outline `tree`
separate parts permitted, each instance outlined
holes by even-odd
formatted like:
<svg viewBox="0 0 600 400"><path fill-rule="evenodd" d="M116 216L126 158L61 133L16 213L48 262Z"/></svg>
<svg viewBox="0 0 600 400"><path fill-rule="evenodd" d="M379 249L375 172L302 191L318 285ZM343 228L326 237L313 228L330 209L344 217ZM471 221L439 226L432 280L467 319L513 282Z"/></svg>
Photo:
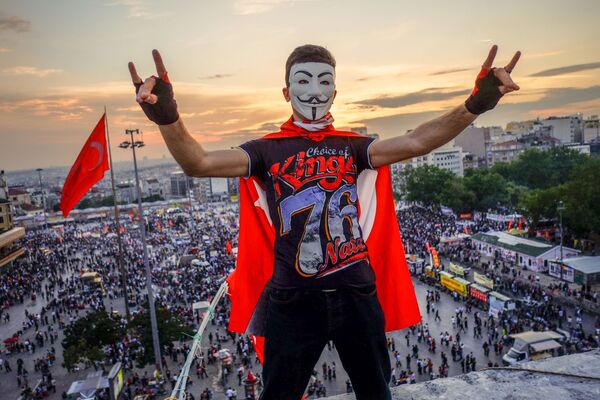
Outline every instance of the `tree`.
<svg viewBox="0 0 600 400"><path fill-rule="evenodd" d="M119 341L125 333L119 324L119 322L110 317L106 311L102 310L89 313L66 327L62 344L64 351L64 359L65 365L69 370L78 362L92 361L92 362L101 360L104 356L101 349L106 345L110 345Z"/></svg>
<svg viewBox="0 0 600 400"><path fill-rule="evenodd" d="M194 332L191 327L177 314L171 313L168 309L161 307L157 304L156 306L157 322L159 334L159 343L162 353L166 347L172 346L173 342L180 339L186 335L192 336ZM138 360L141 365L151 364L155 363L150 316L148 312L142 312L134 317L129 325L130 330L141 342L143 349ZM146 302L143 309L148 310L148 303Z"/></svg>
<svg viewBox="0 0 600 400"><path fill-rule="evenodd" d="M492 167L492 171L501 174L504 178L533 189L541 189L559 185L565 182L569 179L574 168L578 165L585 162L587 156L584 155L575 150L560 146L543 150L535 149L530 149L522 153L517 160L509 164L503 163L496 164Z"/></svg>
<svg viewBox="0 0 600 400"><path fill-rule="evenodd" d="M442 203L453 210L455 212L459 214L474 212L477 201L475 194L464 185L464 180L457 177L454 177L449 183L442 194Z"/></svg>
<svg viewBox="0 0 600 400"><path fill-rule="evenodd" d="M486 210L495 208L499 205L507 205L508 201L507 182L499 173L493 172L487 169L468 169L464 180L466 189L474 193L476 199L475 208L479 210Z"/></svg>
<svg viewBox="0 0 600 400"><path fill-rule="evenodd" d="M549 219L553 219L558 216L557 209L558 203L564 196L564 187L559 186L543 189L536 189L529 192L526 197L523 198L521 206L526 210L526 214L531 224L531 230L535 229L541 220L545 218Z"/></svg>
<svg viewBox="0 0 600 400"><path fill-rule="evenodd" d="M406 197L408 201L413 201L420 202L427 206L437 206L442 203L445 197L444 194L449 192L449 187L454 177L452 173L434 166L427 165L412 169L406 170L405 184L405 188L408 193Z"/></svg>
<svg viewBox="0 0 600 400"><path fill-rule="evenodd" d="M565 206L564 219L564 224L578 236L586 236L595 237L596 241L600 235L600 159L595 157L588 157L584 162L576 166L572 170L570 180L565 184L564 197Z"/></svg>

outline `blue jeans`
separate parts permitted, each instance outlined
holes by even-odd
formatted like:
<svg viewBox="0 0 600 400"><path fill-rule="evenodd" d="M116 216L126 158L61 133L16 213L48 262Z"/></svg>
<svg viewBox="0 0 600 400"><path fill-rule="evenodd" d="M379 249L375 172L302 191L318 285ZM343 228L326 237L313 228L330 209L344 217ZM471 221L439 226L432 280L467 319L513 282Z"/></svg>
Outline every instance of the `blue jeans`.
<svg viewBox="0 0 600 400"><path fill-rule="evenodd" d="M263 371L264 388L260 400L299 400L307 387L311 374L327 342L333 340L344 368L349 376L358 400L391 400L389 382L391 375L391 367L384 329L385 324L382 310L376 294L375 285L361 288L346 287L331 291L288 289L290 290L270 289L265 332L265 357Z"/></svg>

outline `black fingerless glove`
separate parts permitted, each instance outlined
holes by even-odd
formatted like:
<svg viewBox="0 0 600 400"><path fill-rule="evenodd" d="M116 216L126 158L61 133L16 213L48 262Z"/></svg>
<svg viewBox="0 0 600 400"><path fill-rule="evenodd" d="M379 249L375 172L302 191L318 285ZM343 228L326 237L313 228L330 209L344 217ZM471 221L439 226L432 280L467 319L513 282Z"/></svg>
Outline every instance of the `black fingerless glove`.
<svg viewBox="0 0 600 400"><path fill-rule="evenodd" d="M141 108L149 119L159 125L168 125L174 123L180 118L177 109L177 104L174 97L173 87L165 74L165 80L154 76L156 83L151 93L156 95L158 100L156 104L152 104L144 102L140 104ZM137 94L143 83L138 83L134 84Z"/></svg>
<svg viewBox="0 0 600 400"><path fill-rule="evenodd" d="M479 115L494 108L502 96L499 87L502 83L494 74L493 69L488 70L483 67L476 79L475 86L470 96L465 102L465 106L470 113Z"/></svg>

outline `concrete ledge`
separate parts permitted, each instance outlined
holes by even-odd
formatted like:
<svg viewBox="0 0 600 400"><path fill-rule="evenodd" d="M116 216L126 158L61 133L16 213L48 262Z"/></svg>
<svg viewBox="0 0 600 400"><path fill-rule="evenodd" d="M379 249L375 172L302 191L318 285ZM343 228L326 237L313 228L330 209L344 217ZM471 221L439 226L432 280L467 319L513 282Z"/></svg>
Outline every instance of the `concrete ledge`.
<svg viewBox="0 0 600 400"><path fill-rule="evenodd" d="M392 388L392 398L399 400L428 400L433 399L456 400L472 399L501 400L515 400L519 399L528 400L550 399L573 400L595 400L600 399L600 350L594 350L588 352L547 359L542 361L525 363L516 368L492 369L411 385L404 385ZM328 400L350 400L356 398L351 393L329 397Z"/></svg>

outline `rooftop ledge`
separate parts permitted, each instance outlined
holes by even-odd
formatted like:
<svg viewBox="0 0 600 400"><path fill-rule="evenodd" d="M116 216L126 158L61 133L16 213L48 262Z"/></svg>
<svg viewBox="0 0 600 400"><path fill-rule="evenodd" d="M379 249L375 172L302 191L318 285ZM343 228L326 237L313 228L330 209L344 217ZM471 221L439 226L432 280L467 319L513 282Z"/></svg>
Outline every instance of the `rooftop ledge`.
<svg viewBox="0 0 600 400"><path fill-rule="evenodd" d="M462 400L466 399L507 400L531 399L592 400L600 399L600 350L594 350L588 352L547 359L541 361L524 363L514 368L483 369L479 371L448 378L437 379L432 381L409 385L403 385L392 388L392 399L397 400L423 400L427 399ZM330 400L348 400L355 399L354 394L344 394L326 398Z"/></svg>

